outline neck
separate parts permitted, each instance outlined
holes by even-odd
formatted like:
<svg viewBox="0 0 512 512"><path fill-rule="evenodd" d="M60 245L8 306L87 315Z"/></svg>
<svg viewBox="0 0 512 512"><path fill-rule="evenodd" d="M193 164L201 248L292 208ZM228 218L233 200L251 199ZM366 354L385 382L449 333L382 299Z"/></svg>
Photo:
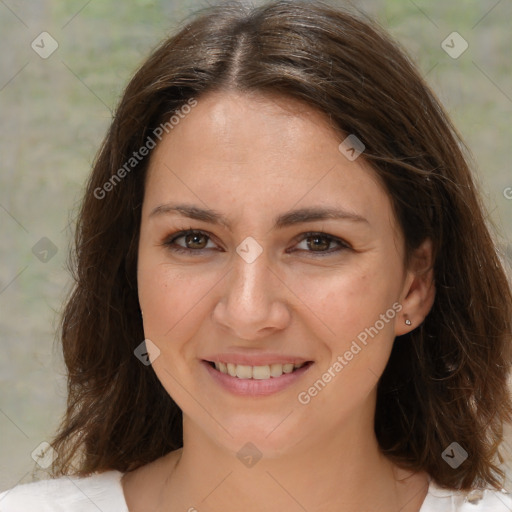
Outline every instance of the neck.
<svg viewBox="0 0 512 512"><path fill-rule="evenodd" d="M243 454L245 463L206 436L202 430L196 428L184 419L184 447L159 460L159 473L166 476L159 480L161 487L159 502L162 510L183 510L187 511L220 510L227 512L243 509L249 511L272 511L292 510L314 512L350 512L390 510L400 510L404 512L418 512L427 491L429 483L425 474L414 474L399 469L380 453L371 423L362 429L360 421L353 421L354 429L349 426L341 432L325 432L313 439L304 439L295 446L294 450L272 458L263 457L256 463L250 450Z"/></svg>

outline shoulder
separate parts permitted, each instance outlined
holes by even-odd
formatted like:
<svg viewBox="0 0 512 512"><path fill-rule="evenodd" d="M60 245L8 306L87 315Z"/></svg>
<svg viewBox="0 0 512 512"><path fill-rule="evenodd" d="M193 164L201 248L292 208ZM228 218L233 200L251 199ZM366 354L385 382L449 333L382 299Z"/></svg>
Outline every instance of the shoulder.
<svg viewBox="0 0 512 512"><path fill-rule="evenodd" d="M431 482L429 490L420 512L512 512L512 495L505 491L498 491L490 489L486 489L481 491L466 492L444 489Z"/></svg>
<svg viewBox="0 0 512 512"><path fill-rule="evenodd" d="M0 512L55 512L59 511L74 512L85 512L102 510L104 512L128 512L121 484L122 473L115 471L109 471L102 473L97 473L87 477L63 477L20 485L4 492L0 493Z"/></svg>

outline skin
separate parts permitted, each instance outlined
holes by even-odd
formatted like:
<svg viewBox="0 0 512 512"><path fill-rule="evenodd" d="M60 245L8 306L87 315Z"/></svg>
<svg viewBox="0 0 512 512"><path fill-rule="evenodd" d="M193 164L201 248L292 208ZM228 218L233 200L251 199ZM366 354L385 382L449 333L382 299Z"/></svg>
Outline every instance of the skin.
<svg viewBox="0 0 512 512"><path fill-rule="evenodd" d="M428 314L434 299L430 243L427 239L404 268L404 241L386 192L362 156L351 162L337 149L344 136L335 131L324 115L292 99L226 91L201 96L196 107L164 138L151 155L142 210L138 268L139 301L143 314L145 335L161 351L152 364L159 380L183 411L184 447L124 476L122 482L130 512L162 510L235 511L270 511L349 512L393 510L417 512L426 496L428 475L401 470L380 454L373 429L377 382L387 363L395 337L416 328ZM296 355L315 363L289 388L265 397L235 396L216 384L200 362L206 356L229 349L247 353L273 352ZM371 327L396 302L403 307L325 387L304 406L296 397L319 379L365 328ZM343 219L318 220L274 229L273 217L290 210L315 206L342 208L364 218L365 222ZM185 203L217 211L227 218L231 228L170 213L152 213L157 207L170 203ZM250 265L235 250L249 236L256 240L264 252ZM236 455L250 441L264 456L253 467L245 467ZM203 230L207 237L174 239L174 244L197 252L182 254L171 251L170 241L181 229ZM302 236L311 230L344 240L344 245Z"/></svg>

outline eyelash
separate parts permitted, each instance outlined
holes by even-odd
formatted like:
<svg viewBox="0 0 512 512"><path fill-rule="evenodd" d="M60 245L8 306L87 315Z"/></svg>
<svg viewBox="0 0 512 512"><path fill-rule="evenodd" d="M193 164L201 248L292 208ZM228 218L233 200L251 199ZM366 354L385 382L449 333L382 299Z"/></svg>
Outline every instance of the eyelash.
<svg viewBox="0 0 512 512"><path fill-rule="evenodd" d="M176 253L191 255L201 255L204 251L211 250L211 248L195 249L186 248L175 244L175 241L188 235L203 235L211 242L211 238L207 232L191 228L186 230L182 230L171 235L161 244L165 246L170 250ZM343 240L323 232L308 232L300 234L295 240L297 244L309 238L317 238L326 239L329 241L329 245L333 242L339 244L337 249L334 250L330 249L326 251L311 251L300 249L299 250L307 252L320 257L325 256L345 250L352 250L351 246Z"/></svg>

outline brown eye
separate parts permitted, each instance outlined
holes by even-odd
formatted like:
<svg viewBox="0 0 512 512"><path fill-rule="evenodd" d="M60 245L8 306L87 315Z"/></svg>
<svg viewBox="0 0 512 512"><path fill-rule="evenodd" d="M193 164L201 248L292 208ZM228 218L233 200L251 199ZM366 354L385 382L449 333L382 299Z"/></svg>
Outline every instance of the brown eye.
<svg viewBox="0 0 512 512"><path fill-rule="evenodd" d="M307 247L315 251L324 251L328 249L332 241L332 240L327 237L323 236L314 236L307 238Z"/></svg>
<svg viewBox="0 0 512 512"><path fill-rule="evenodd" d="M173 235L165 241L163 245L167 246L171 250L178 253L199 254L203 251L215 248L215 246L206 233L200 231L186 230ZM209 242L213 245L208 246Z"/></svg>
<svg viewBox="0 0 512 512"><path fill-rule="evenodd" d="M346 250L351 249L351 246L346 242L336 237L320 232L309 232L301 235L296 246L299 251L320 256L325 256Z"/></svg>
<svg viewBox="0 0 512 512"><path fill-rule="evenodd" d="M201 233L191 233L183 236L185 242L185 246L190 249L205 249L208 242L208 238L205 234Z"/></svg>

